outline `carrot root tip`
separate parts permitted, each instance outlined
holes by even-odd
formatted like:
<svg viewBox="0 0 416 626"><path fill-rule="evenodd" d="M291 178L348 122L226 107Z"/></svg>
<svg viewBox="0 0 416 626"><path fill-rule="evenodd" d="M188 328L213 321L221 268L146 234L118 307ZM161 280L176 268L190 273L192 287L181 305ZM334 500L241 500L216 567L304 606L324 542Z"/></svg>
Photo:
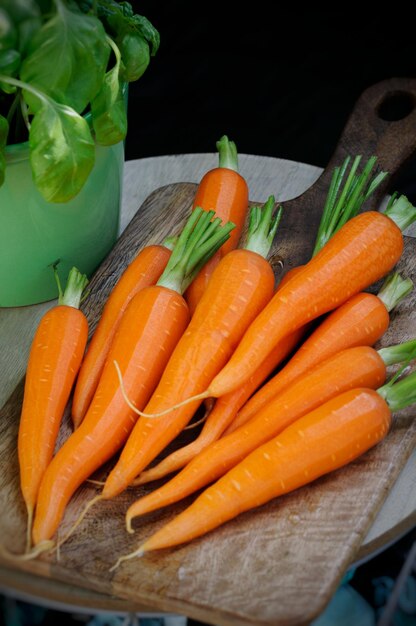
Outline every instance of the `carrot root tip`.
<svg viewBox="0 0 416 626"><path fill-rule="evenodd" d="M115 359L113 363L116 369L117 375L119 380L120 388L121 392L126 403L133 412L142 417L149 418L154 418L161 417L170 413L175 410L192 402L196 401L203 400L210 397L211 395L208 390L202 393L191 397L163 411L156 413L146 413L138 409L129 398L124 386L124 384L120 368L118 363Z"/></svg>
<svg viewBox="0 0 416 626"><path fill-rule="evenodd" d="M25 551L26 553L30 553L32 546L32 534L33 512L33 507L27 504L27 520L26 541L26 547Z"/></svg>
<svg viewBox="0 0 416 626"><path fill-rule="evenodd" d="M54 541L50 540L44 540L32 548L29 552L27 551L22 554L15 554L10 551L4 546L0 544L0 551L2 555L6 558L11 560L26 561L32 560L36 558L41 554L45 552L49 551L53 549L55 545Z"/></svg>
<svg viewBox="0 0 416 626"><path fill-rule="evenodd" d="M101 493L90 500L85 506L83 510L75 521L71 528L70 528L68 532L62 539L57 542L56 549L57 555L59 555L59 551L61 547L72 535L84 519L91 507L99 501L103 499L103 497Z"/></svg>
<svg viewBox="0 0 416 626"><path fill-rule="evenodd" d="M119 558L115 564L109 569L110 572L114 571L120 566L122 562L126 561L136 557L140 558L144 555L145 551L140 547L140 548L133 552L129 554L123 556Z"/></svg>

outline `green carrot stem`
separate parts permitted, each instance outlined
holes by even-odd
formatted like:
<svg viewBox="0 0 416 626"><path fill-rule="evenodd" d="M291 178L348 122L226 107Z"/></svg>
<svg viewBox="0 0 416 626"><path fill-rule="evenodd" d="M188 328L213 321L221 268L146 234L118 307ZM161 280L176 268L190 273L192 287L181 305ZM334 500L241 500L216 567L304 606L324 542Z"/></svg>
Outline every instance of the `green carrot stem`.
<svg viewBox="0 0 416 626"><path fill-rule="evenodd" d="M356 181L355 177L355 173L358 167L361 160L361 155L357 155L354 159L351 169L349 173L344 187L341 192L340 196L332 211L327 228L327 232L335 232L336 225L339 218L342 213L347 198L352 190L352 187Z"/></svg>
<svg viewBox="0 0 416 626"><path fill-rule="evenodd" d="M413 357L416 351L416 338L403 343L379 349L378 353L383 360L386 366L406 362L406 366L408 364L408 360Z"/></svg>
<svg viewBox="0 0 416 626"><path fill-rule="evenodd" d="M173 250L177 242L178 238L177 236L168 236L170 237L165 238L162 244L162 245L170 250Z"/></svg>
<svg viewBox="0 0 416 626"><path fill-rule="evenodd" d="M88 279L86 275L81 273L75 266L69 272L65 289L63 291L56 266L55 264L54 271L58 287L58 304L79 308L83 295L84 289L88 283Z"/></svg>
<svg viewBox="0 0 416 626"><path fill-rule="evenodd" d="M280 205L274 212L275 199L272 194L265 203L262 208L258 206L253 206L250 211L249 224L246 243L244 248L255 252L266 258L270 251L281 217L283 209Z"/></svg>
<svg viewBox="0 0 416 626"><path fill-rule="evenodd" d="M384 398L392 412L399 410L416 403L416 371L413 372L401 380L392 384L388 383L380 388L378 389L378 393Z"/></svg>
<svg viewBox="0 0 416 626"><path fill-rule="evenodd" d="M216 146L219 154L219 168L225 168L230 169L238 172L238 155L236 145L232 140L231 142L225 134L216 142Z"/></svg>
<svg viewBox="0 0 416 626"><path fill-rule="evenodd" d="M332 236L336 232L351 218L357 215L363 204L387 176L387 172L380 172L370 181L370 176L377 160L375 156L369 158L360 175L357 171L362 157L358 154L354 159L344 185L343 181L351 159L350 155L345 159L341 167L335 167L331 179L330 185L317 235L313 252L314 257Z"/></svg>
<svg viewBox="0 0 416 626"><path fill-rule="evenodd" d="M385 214L393 220L403 232L409 226L416 221L416 209L407 198L404 194L396 198L396 197L388 203Z"/></svg>
<svg viewBox="0 0 416 626"><path fill-rule="evenodd" d="M215 211L205 211L200 207L196 207L192 212L177 240L168 263L157 284L178 291L181 295L193 280L201 268L224 243L229 238L230 232L236 227L231 221L223 226L220 218L213 219Z"/></svg>
<svg viewBox="0 0 416 626"><path fill-rule="evenodd" d="M395 308L413 289L414 286L412 280L408 278L404 278L397 272L392 272L385 280L377 295L382 301L389 312Z"/></svg>
<svg viewBox="0 0 416 626"><path fill-rule="evenodd" d="M326 199L323 211L316 238L314 253L315 255L322 246L325 235L326 224L327 216L332 214L336 200L345 172L351 158L347 156L341 168L339 167L335 167L331 178L330 187Z"/></svg>

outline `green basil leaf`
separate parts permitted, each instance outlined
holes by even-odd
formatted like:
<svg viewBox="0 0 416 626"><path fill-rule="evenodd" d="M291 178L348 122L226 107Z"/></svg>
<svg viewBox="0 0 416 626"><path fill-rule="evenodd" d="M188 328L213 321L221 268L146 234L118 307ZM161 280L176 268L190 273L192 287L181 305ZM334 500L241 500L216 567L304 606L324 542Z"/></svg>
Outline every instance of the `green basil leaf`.
<svg viewBox="0 0 416 626"><path fill-rule="evenodd" d="M150 45L151 49L151 55L154 56L157 52L160 45L160 37L159 33L156 29L146 17L136 14L132 19L132 24L135 31L139 33L142 37L146 39Z"/></svg>
<svg viewBox="0 0 416 626"><path fill-rule="evenodd" d="M112 145L125 139L127 132L127 118L125 101L119 78L120 58L120 53L116 48L116 64L110 71L106 73L102 87L99 93L91 102L91 108L93 127L97 142L102 145Z"/></svg>
<svg viewBox="0 0 416 626"><path fill-rule="evenodd" d="M141 77L149 65L150 57L149 45L141 36L135 33L134 34L126 33L117 43L121 53L122 64L120 74L121 81L129 82L136 81Z"/></svg>
<svg viewBox="0 0 416 626"><path fill-rule="evenodd" d="M8 13L2 8L0 8L0 51L5 50L11 48L15 48L17 44L17 29Z"/></svg>
<svg viewBox="0 0 416 626"><path fill-rule="evenodd" d="M31 17L21 21L18 25L19 41L18 49L22 55L25 54L28 49L30 43L33 36L39 31L42 26L42 21L40 17Z"/></svg>
<svg viewBox="0 0 416 626"><path fill-rule="evenodd" d="M61 0L56 0L57 12L31 39L28 50L28 55L23 61L20 74L22 80L40 89L59 103L67 105L81 113L98 92L103 80L110 53L103 24L95 16L73 11L66 7ZM26 101L33 112L37 111L41 105L39 100L25 90L24 95Z"/></svg>
<svg viewBox="0 0 416 626"><path fill-rule="evenodd" d="M20 65L21 57L20 53L14 49L10 49L6 50L0 50L0 73L9 76L16 76L18 70Z"/></svg>
<svg viewBox="0 0 416 626"><path fill-rule="evenodd" d="M95 158L95 145L87 121L72 109L64 105L60 105L48 100L42 99L42 104L34 116L31 125L29 135L30 159L34 181L39 191L47 201L56 202L66 202L78 194L86 181L93 167Z"/></svg>
<svg viewBox="0 0 416 626"><path fill-rule="evenodd" d="M20 21L32 17L40 17L41 14L40 9L36 1L37 0L1 0L2 7L8 14L16 26Z"/></svg>
<svg viewBox="0 0 416 626"><path fill-rule="evenodd" d="M9 128L9 125L6 118L0 115L0 186L2 186L4 182L6 165L5 148L6 147Z"/></svg>
<svg viewBox="0 0 416 626"><path fill-rule="evenodd" d="M11 49L5 50L0 50L0 73L4 76L17 76L21 61L21 55L17 50ZM11 94L16 92L16 87L12 85L8 84L3 81L0 81L0 89L7 94Z"/></svg>
<svg viewBox="0 0 416 626"><path fill-rule="evenodd" d="M132 6L129 2L118 2L115 0L96 0L96 8L98 17L102 20L105 25L108 32L116 39L118 39L128 32L132 34L135 33L141 36L150 45L151 56L155 56L160 44L160 36L158 31L146 17L134 13ZM86 12L93 10L94 5L93 0L77 0L81 9Z"/></svg>

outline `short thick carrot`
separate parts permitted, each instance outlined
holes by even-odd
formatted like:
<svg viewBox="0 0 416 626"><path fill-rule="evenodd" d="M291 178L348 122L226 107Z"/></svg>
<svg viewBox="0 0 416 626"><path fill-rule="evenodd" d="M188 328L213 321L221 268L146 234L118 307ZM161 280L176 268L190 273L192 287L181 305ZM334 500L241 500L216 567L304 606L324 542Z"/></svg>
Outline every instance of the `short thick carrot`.
<svg viewBox="0 0 416 626"><path fill-rule="evenodd" d="M66 505L79 485L115 453L127 439L136 421L136 416L126 403L115 366L119 369L123 384L136 406L144 406L156 386L168 360L189 321L189 312L186 302L181 294L192 277L192 272L221 246L233 225L221 226L219 219L212 221L213 213L195 209L179 237L168 263L156 285L143 289L132 298L122 318L114 338L96 391L85 418L81 425L69 438L61 448L46 471L40 487L33 529L33 539L36 546L47 545L56 531L64 513Z"/></svg>
<svg viewBox="0 0 416 626"><path fill-rule="evenodd" d="M200 271L185 293L185 297L187 301L192 315L206 288L209 280L215 268L223 256L237 247L244 227L248 212L248 188L246 180L238 173L238 154L234 142L228 140L227 136L223 136L217 143L217 147L219 155L219 165L205 173L198 186L194 200L193 207L200 206L205 210L214 210L217 217L221 218L223 222L232 221L236 226L229 239L222 247L208 262Z"/></svg>
<svg viewBox="0 0 416 626"><path fill-rule="evenodd" d="M20 484L28 515L28 548L30 544L30 535L33 512L35 507L42 478L52 458L61 420L85 351L88 333L88 324L86 316L78 309L83 290L88 280L74 267L69 274L66 290L59 296L58 304L45 313L38 326L31 347L27 369L18 437L18 452L20 471Z"/></svg>
<svg viewBox="0 0 416 626"><path fill-rule="evenodd" d="M305 265L302 271L277 293L249 327L233 355L226 365L211 383L205 393L207 397L219 397L237 388L250 376L273 348L281 339L306 323L336 308L353 296L387 274L394 266L400 258L403 250L403 237L400 229L390 217L378 212L368 211L353 218L338 230L316 256Z"/></svg>
<svg viewBox="0 0 416 626"><path fill-rule="evenodd" d="M213 443L197 456L177 475L164 485L133 503L128 510L126 518L128 528L131 529L131 521L134 517L177 501L215 480L236 465L255 449L276 435L304 415L340 393L358 386L370 387L376 389L384 383L386 375L386 368L383 360L373 348L364 346L353 348L340 352L321 363L290 385L268 404L249 422L232 433Z"/></svg>
<svg viewBox="0 0 416 626"><path fill-rule="evenodd" d="M159 245L150 245L143 248L132 262L126 268L108 297L96 329L90 342L76 382L72 405L72 418L75 429L79 426L87 411L99 381L110 346L118 326L128 304L136 293L146 287L156 283L165 268L172 252L167 247Z"/></svg>
<svg viewBox="0 0 416 626"><path fill-rule="evenodd" d="M398 273L394 273L388 277L378 295L362 292L354 296L327 316L296 352L287 364L256 393L248 401L242 408L227 430L226 434L231 432L255 416L261 408L267 404L293 381L317 364L340 351L351 347L363 345L372 346L383 336L389 325L389 312L414 288L411 279L403 279Z"/></svg>
<svg viewBox="0 0 416 626"><path fill-rule="evenodd" d="M252 207L252 228L245 248L231 251L224 257L216 268L186 331L172 354L161 379L144 412L152 414L162 412L177 403L201 391L208 384L229 358L247 327L272 296L275 282L274 273L266 258L279 220L273 217L274 199L270 197L261 214L259 207ZM182 430L189 422L201 402L195 401L157 418L140 417L125 446L116 465L108 476L102 492L102 498L111 498L127 488L136 477ZM254 241L262 253L254 251Z"/></svg>

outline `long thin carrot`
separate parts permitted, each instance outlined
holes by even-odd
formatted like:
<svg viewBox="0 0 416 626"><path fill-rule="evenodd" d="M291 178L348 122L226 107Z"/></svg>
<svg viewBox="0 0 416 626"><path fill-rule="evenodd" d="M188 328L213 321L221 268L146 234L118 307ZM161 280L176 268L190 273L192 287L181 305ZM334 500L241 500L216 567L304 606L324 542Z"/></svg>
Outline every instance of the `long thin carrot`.
<svg viewBox="0 0 416 626"><path fill-rule="evenodd" d="M317 365L304 375L296 380L264 407L250 422L212 444L199 454L176 476L159 488L133 503L128 510L126 518L128 530L131 531L131 521L134 517L175 502L190 494L223 475L259 446L269 440L304 415L340 393L359 386L378 388L385 382L386 367L382 358L373 348L366 346L358 346L338 353ZM402 362L416 347L416 340L402 346L398 357ZM390 349L384 357L389 358Z"/></svg>
<svg viewBox="0 0 416 626"><path fill-rule="evenodd" d="M238 157L236 145L224 135L216 144L219 158L218 167L212 169L205 173L198 186L193 204L194 207L199 206L206 210L214 210L217 217L221 218L223 222L232 221L236 226L228 240L200 271L184 294L192 315L206 288L209 280L215 268L223 256L237 247L245 224L248 212L248 188L246 180L238 173Z"/></svg>
<svg viewBox="0 0 416 626"><path fill-rule="evenodd" d="M403 249L403 239L401 228L395 222L407 225L416 219L416 209L402 196L390 209L388 215L372 211L365 212L354 217L342 226L316 256L305 265L302 271L277 293L249 327L231 358L205 391L198 397L219 397L237 388L250 376L282 338L308 322L334 309L388 273L400 259Z"/></svg>
<svg viewBox="0 0 416 626"><path fill-rule="evenodd" d="M59 293L58 304L46 312L40 321L35 334L30 351L25 382L23 402L18 435L18 452L20 471L20 484L28 515L27 549L29 549L33 513L36 503L41 480L52 458L61 420L85 351L88 333L88 323L86 317L79 309L82 293L88 281L75 267L69 273L66 289L62 291L58 281Z"/></svg>
<svg viewBox="0 0 416 626"><path fill-rule="evenodd" d="M90 342L76 382L72 404L72 417L74 428L79 426L87 411L99 381L110 346L118 326L128 304L136 293L148 286L155 284L160 277L171 255L170 249L161 245L150 245L143 248L124 271L108 297L96 329Z"/></svg>
<svg viewBox="0 0 416 626"><path fill-rule="evenodd" d="M185 465L210 444L219 438L226 428L234 419L238 411L252 394L278 365L282 361L289 355L298 344L306 331L305 326L282 340L245 384L237 390L218 399L208 415L200 435L191 443L175 451L165 458L157 465L142 472L137 479L132 482L132 486L140 485L160 478L181 468ZM294 268L287 273L277 287L281 288L301 268Z"/></svg>
<svg viewBox="0 0 416 626"><path fill-rule="evenodd" d="M230 356L245 330L258 313L272 297L275 280L273 270L265 257L270 249L280 216L280 212L273 218L274 200L271 196L262 210L253 206L248 239L245 248L233 250L225 256L217 267L184 335L179 342L169 361L159 384L146 407L146 412L157 412L203 389L221 368ZM102 498L111 498L127 488L133 480L182 430L190 420L201 402L197 401L181 408L165 417L154 419L140 418L121 453L119 460L108 476L102 492Z"/></svg>
<svg viewBox="0 0 416 626"><path fill-rule="evenodd" d="M58 527L68 502L75 491L89 475L110 458L123 445L134 425L136 416L124 401L115 365L116 361L126 388L137 406L144 406L157 384L169 357L188 324L189 312L186 302L181 294L192 279L193 275L209 256L217 250L232 229L232 225L221 226L219 218L212 221L213 213L195 209L189 218L177 242L167 265L157 284L143 289L132 298L123 316L115 336L96 391L84 421L59 450L44 475L39 492L33 529L33 540L36 546L48 544Z"/></svg>
<svg viewBox="0 0 416 626"><path fill-rule="evenodd" d="M135 552L120 558L112 570L124 560L142 555L147 552L174 546L189 541L210 531L243 512L261 505L274 498L299 488L330 472L345 466L381 441L388 434L392 421L392 412L416 402L416 371L406 378L390 387L386 385L377 391L367 388L356 388L342 393L300 418L277 436L258 448L205 491L186 509L147 540Z"/></svg>
<svg viewBox="0 0 416 626"><path fill-rule="evenodd" d="M403 278L397 273L393 273L385 281L377 296L369 293L362 292L354 296L327 316L296 352L287 364L256 393L248 401L242 408L225 433L228 434L255 416L261 408L267 404L293 381L313 366L340 351L353 346L366 345L372 346L382 337L389 325L389 313L413 288L412 280Z"/></svg>

